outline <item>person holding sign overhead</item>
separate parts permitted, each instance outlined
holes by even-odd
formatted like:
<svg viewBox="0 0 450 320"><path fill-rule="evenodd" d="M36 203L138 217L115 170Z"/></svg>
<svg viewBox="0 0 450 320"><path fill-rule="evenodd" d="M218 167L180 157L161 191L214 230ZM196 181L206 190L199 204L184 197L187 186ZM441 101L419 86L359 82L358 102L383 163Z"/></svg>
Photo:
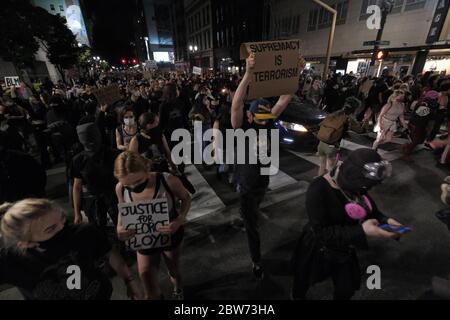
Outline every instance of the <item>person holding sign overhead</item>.
<svg viewBox="0 0 450 320"><path fill-rule="evenodd" d="M257 225L259 206L263 199L267 188L269 184L269 175L261 175L261 158L258 156L257 164L237 164L236 171L240 194L240 212L243 219L247 234L250 253L253 264L253 273L256 279L262 280L264 275L261 263L260 237ZM286 108L290 102L296 89L290 94L281 95L277 103L272 108L268 101L264 99L254 100L246 112L244 106L247 89L254 79L253 71L255 68L256 61L255 54L252 52L246 60L246 72L236 92L232 102L231 113L231 124L234 129L242 128L244 131L255 130L260 134L262 130L268 130L272 128L271 122L279 116ZM262 142L259 136L257 140L258 148L261 149L261 144L266 144L267 150L271 150L270 145L270 134L267 134L266 143ZM302 57L298 61L298 66L300 70L304 67L305 63ZM249 146L246 150L246 161L250 156L253 147Z"/></svg>
<svg viewBox="0 0 450 320"><path fill-rule="evenodd" d="M158 299L163 298L158 282L159 268L162 254L168 269L170 279L174 287L173 298L179 300L183 299L183 293L180 260L184 230L183 226L186 220L186 216L190 208L191 200L190 196L178 178L166 173L149 172L151 162L137 153L126 151L116 159L114 173L119 182L116 187L116 192L121 213L118 220L117 233L120 240L125 241L138 252L137 256L138 268L143 285L146 299ZM128 215L138 215L144 211L151 211L155 213L163 207L167 207L169 219L168 223L155 221L151 215L146 217L142 224L125 224L125 220L129 219ZM158 242L159 246L155 245L152 239L160 239L170 235L170 244L165 246L161 247L162 241ZM147 233L148 242L137 243L137 239L142 239L142 232ZM140 246L145 248L139 250Z"/></svg>

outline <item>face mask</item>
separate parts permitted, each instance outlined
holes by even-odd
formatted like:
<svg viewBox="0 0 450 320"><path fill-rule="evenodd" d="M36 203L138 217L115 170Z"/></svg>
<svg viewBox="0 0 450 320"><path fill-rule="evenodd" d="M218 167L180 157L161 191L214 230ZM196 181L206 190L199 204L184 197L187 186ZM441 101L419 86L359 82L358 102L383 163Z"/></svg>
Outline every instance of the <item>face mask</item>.
<svg viewBox="0 0 450 320"><path fill-rule="evenodd" d="M138 194L143 192L145 189L148 183L148 179L147 178L144 182L132 188L128 187L126 187L127 190L131 192L136 193Z"/></svg>
<svg viewBox="0 0 450 320"><path fill-rule="evenodd" d="M70 236L69 228L67 222L62 229L56 234L51 238L45 241L39 242L39 248L42 249L46 250L59 249L64 248L67 244L68 237Z"/></svg>
<svg viewBox="0 0 450 320"><path fill-rule="evenodd" d="M150 136L152 138L157 138L161 137L162 133L160 128L158 127L160 126L153 128L152 129L148 129L146 130L146 134Z"/></svg>
<svg viewBox="0 0 450 320"><path fill-rule="evenodd" d="M124 124L127 126L133 126L135 123L135 119L133 118L125 118L124 120Z"/></svg>

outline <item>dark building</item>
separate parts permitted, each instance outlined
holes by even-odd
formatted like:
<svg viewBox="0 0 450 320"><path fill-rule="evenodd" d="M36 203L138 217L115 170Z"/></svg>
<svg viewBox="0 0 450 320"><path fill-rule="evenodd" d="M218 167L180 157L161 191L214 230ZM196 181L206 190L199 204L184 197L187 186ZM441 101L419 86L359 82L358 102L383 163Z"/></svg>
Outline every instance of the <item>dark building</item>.
<svg viewBox="0 0 450 320"><path fill-rule="evenodd" d="M212 0L213 26L213 41L215 62L214 66L222 71L227 71L238 72L237 68L241 66L240 59L240 44L247 42L262 41L262 34L263 18L261 14L263 7L263 2L259 0L249 0L247 1L233 0L226 1Z"/></svg>
<svg viewBox="0 0 450 320"><path fill-rule="evenodd" d="M142 63L148 59L146 44L145 39L147 33L146 24L146 18L144 12L144 6L142 0L135 0L135 13L132 18L134 34L134 40L131 44L133 48L135 53L135 57L131 57L131 59L135 58L138 62Z"/></svg>
<svg viewBox="0 0 450 320"><path fill-rule="evenodd" d="M260 41L262 38L262 30L263 18L257 13L262 12L264 2L256 0L243 1L233 0L226 1L214 0L203 1L199 0L185 0L186 27L187 35L187 47L191 66L203 67L204 71L208 68L215 68L221 71L238 72L241 65L239 51L241 43L252 41Z"/></svg>
<svg viewBox="0 0 450 320"><path fill-rule="evenodd" d="M173 33L173 37L175 60L175 64L183 65L189 61L188 53L188 49L186 27L185 13L184 4L184 0L172 0L171 7L171 13Z"/></svg>

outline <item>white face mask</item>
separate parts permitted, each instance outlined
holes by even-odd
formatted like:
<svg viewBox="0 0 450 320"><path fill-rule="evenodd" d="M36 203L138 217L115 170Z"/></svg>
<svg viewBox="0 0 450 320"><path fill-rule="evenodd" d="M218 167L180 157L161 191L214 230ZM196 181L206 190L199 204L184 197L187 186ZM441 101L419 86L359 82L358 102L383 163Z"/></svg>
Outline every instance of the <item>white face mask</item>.
<svg viewBox="0 0 450 320"><path fill-rule="evenodd" d="M133 118L126 118L128 119L124 119L124 124L127 126L133 126L135 123L135 119Z"/></svg>

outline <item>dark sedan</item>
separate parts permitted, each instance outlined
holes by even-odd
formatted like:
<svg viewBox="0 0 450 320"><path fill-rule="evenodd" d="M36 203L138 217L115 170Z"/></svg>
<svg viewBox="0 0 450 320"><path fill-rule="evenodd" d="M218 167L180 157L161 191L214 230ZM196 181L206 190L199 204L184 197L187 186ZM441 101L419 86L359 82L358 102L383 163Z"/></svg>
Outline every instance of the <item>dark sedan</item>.
<svg viewBox="0 0 450 320"><path fill-rule="evenodd" d="M323 121L327 114L310 103L301 101L296 95L294 98L286 109L275 122L275 126L280 130L280 143L283 145L296 148L311 146L312 147L316 146L318 142L315 136L319 128L319 124Z"/></svg>

